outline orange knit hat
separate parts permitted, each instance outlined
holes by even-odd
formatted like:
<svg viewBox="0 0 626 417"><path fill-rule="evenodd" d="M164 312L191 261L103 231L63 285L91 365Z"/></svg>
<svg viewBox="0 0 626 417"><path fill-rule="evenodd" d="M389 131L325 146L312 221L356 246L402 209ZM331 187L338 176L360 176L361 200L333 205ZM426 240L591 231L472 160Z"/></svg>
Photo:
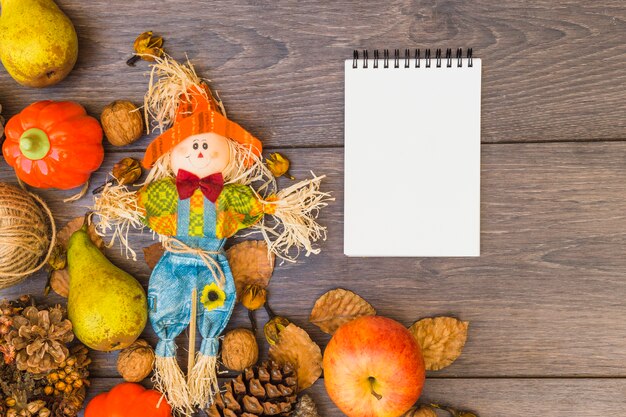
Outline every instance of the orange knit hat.
<svg viewBox="0 0 626 417"><path fill-rule="evenodd" d="M147 149L142 163L145 168L150 169L159 158L185 139L193 135L204 133L215 133L235 141L243 145L250 146L251 152L260 157L262 150L262 143L255 137L239 125L227 119L222 113L207 85L203 83L192 87L186 93L180 97L180 102L176 111L175 120L170 128L153 140Z"/></svg>

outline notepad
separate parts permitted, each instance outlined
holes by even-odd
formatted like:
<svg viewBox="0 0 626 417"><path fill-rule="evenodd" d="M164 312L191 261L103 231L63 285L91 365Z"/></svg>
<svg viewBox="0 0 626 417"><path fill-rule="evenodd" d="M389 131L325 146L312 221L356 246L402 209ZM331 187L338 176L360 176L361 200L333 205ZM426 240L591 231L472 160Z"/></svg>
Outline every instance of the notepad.
<svg viewBox="0 0 626 417"><path fill-rule="evenodd" d="M345 192L344 215L344 254L350 256L375 257L441 257L480 256L480 120L481 98L481 59L461 56L451 57L449 50L444 58L438 50L436 58L420 56L416 53L400 57L397 50L393 59L386 50L384 60L376 51L374 59L357 58L345 61Z"/></svg>

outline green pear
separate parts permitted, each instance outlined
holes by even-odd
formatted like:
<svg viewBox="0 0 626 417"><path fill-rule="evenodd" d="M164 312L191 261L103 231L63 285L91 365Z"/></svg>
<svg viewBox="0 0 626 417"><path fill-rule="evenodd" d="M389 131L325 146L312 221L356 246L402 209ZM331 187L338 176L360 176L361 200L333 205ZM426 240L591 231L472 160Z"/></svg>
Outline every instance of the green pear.
<svg viewBox="0 0 626 417"><path fill-rule="evenodd" d="M0 0L1 11L0 20L0 59L10 75L20 84L31 87L46 87L57 83L66 77L75 65L78 54L78 39L74 26L70 20L58 7L53 0Z"/></svg>
<svg viewBox="0 0 626 417"><path fill-rule="evenodd" d="M89 237L85 226L72 234L68 245L67 258L69 277L68 316L73 325L74 332L78 339L92 350L109 351L122 349L132 344L139 336L146 325L148 313L145 291L139 282L133 277L112 264L94 244Z"/></svg>

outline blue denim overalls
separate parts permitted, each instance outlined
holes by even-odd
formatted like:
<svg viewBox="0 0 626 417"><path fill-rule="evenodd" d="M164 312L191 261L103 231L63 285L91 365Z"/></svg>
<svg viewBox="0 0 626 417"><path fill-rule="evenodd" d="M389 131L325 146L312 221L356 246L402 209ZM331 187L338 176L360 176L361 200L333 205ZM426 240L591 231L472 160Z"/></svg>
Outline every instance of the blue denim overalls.
<svg viewBox="0 0 626 417"><path fill-rule="evenodd" d="M219 346L218 337L227 325L236 301L236 291L228 261L223 251L224 239L215 238L216 216L215 205L203 196L203 218L202 237L190 236L190 203L192 199L178 200L177 227L176 239L190 247L220 253L209 255L219 263L225 279L223 290L226 296L223 305L208 311L200 300L204 288L213 283L220 285L219 280L214 279L214 274L220 276L219 271L213 271L201 257L195 254L166 252L155 267L150 278L148 291L149 315L152 326L159 339L155 352L160 357L174 357L176 353L175 338L190 324L192 290L197 288L197 321L202 340L200 353L206 356L217 356Z"/></svg>

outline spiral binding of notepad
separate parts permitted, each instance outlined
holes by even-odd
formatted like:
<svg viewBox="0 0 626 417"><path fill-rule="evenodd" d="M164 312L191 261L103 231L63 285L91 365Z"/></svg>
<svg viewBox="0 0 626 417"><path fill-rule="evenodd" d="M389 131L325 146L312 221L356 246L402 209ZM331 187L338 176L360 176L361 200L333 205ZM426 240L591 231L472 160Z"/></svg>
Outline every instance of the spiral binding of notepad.
<svg viewBox="0 0 626 417"><path fill-rule="evenodd" d="M422 58L420 49L415 49L413 56L411 50L407 48L404 52L404 56L401 57L400 49L395 49L393 59L393 68L400 68L401 61L404 61L404 68L411 68L411 60L414 60L414 68L420 68L423 62L425 68L430 68L432 64L431 53L431 49L425 49ZM441 68L444 60L447 68L451 68L456 58L456 66L460 68L463 67L463 48L457 48L455 59L453 56L451 47L446 49L445 57L442 57L442 49L439 48L435 50L435 67ZM384 49L382 59L384 68L390 68L390 53L389 49ZM362 50L362 68L368 68L370 62L368 50ZM379 50L377 49L373 51L373 68L378 68L380 59ZM468 48L466 51L467 67L473 67L472 48ZM360 58L358 50L353 50L353 68L358 68Z"/></svg>

